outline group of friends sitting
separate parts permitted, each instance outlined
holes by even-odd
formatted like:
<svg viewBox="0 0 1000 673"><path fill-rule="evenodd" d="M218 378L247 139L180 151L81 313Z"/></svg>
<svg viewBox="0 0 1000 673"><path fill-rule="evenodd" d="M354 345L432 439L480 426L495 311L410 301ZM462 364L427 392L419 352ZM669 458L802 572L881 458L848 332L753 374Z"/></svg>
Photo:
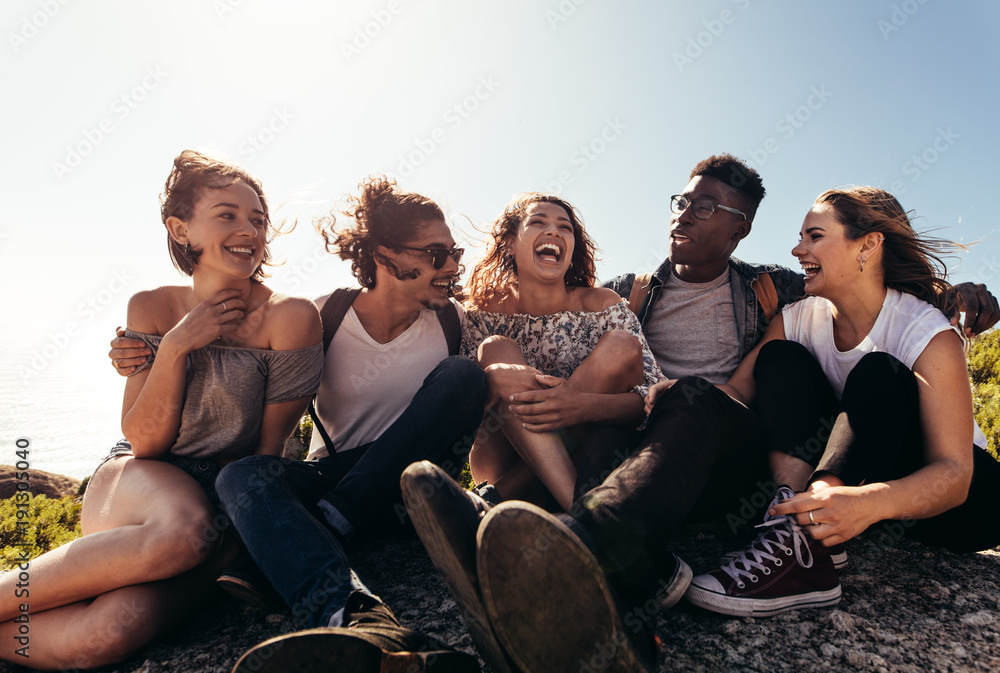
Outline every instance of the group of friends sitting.
<svg viewBox="0 0 1000 673"><path fill-rule="evenodd" d="M260 181L228 161L187 150L176 157L160 201L171 260L192 283L140 292L129 301L127 325L112 342L111 362L125 379L121 440L91 477L81 513L82 536L31 561L30 657L17 653L17 573L0 576L0 657L37 669L90 668L120 661L188 618L216 583L253 597L275 592L305 629L262 643L242 656L233 671L479 671L477 659L405 627L354 570L346 551L354 541L413 526L453 595L480 656L495 673L548 673L595 665L605 672L652 671L656 666L655 618L627 619L651 603L666 611L682 598L713 613L757 617L836 604L842 598L838 570L849 561L843 544L882 520L904 520L907 537L952 550L973 551L1000 545L1000 524L991 513L1000 471L975 423L963 346L1000 318L996 299L980 284L949 285L939 253L943 241L917 236L901 203L883 189L854 187L824 191L807 211L792 252L803 270L742 262L732 254L750 230L765 191L757 171L727 153L698 162L680 193L669 198L669 256L655 272L597 283L594 244L574 206L554 194L517 195L494 222L484 255L461 288L462 256L440 206L382 176L365 179L346 207L316 222L328 250L348 262L360 288L338 290L316 301L277 294L264 285L275 228ZM696 518L726 518L763 484L773 484L757 536L700 576L672 551L680 527ZM282 458L284 443L310 405L315 427L307 460ZM467 464L475 486L457 483Z"/></svg>

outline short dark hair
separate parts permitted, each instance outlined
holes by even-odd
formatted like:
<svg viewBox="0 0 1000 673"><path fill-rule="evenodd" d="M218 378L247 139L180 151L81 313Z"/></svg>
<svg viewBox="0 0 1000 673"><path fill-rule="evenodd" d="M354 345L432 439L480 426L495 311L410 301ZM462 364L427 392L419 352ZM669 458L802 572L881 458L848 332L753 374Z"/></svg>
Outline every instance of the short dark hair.
<svg viewBox="0 0 1000 673"><path fill-rule="evenodd" d="M443 211L435 202L425 196L400 190L394 180L381 175L369 177L359 184L360 196L348 196L349 207L341 213L354 220L354 226L338 231L336 227L336 213L332 212L316 221L315 225L324 240L327 251L336 254L343 260L351 262L352 273L363 287L370 289L375 288L377 261L399 274L392 261L376 253L376 247L398 248L419 236L421 226L430 221L445 220Z"/></svg>
<svg viewBox="0 0 1000 673"><path fill-rule="evenodd" d="M203 190L226 188L237 182L243 182L253 189L261 203L267 233L261 265L255 270L252 279L258 282L269 276L262 268L270 263L269 243L278 232L272 227L268 205L261 183L247 171L228 160L211 156L192 150L184 150L176 157L160 198L162 223L166 224L169 217L176 217L185 222L191 217L196 203L203 196ZM168 234L168 250L175 267L188 276L192 275L202 251L194 248L183 246Z"/></svg>
<svg viewBox="0 0 1000 673"><path fill-rule="evenodd" d="M740 201L740 208L747 216L747 221L753 221L759 205L766 193L759 173L748 165L742 160L728 153L710 156L698 163L691 172L689 179L699 176L715 178L736 190Z"/></svg>

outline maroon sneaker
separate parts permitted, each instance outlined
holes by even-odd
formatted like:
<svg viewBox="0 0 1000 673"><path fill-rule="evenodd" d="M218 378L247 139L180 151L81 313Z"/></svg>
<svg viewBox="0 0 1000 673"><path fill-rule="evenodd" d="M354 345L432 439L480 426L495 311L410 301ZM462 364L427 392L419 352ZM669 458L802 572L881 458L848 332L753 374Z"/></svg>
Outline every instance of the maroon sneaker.
<svg viewBox="0 0 1000 673"><path fill-rule="evenodd" d="M714 612L736 616L753 617L771 616L794 609L832 606L840 601L842 591L829 549L807 535L791 516L767 518L761 526L766 528L748 547L733 560L719 569L694 578L685 596L691 603ZM794 496L794 492L786 487L779 487L771 506Z"/></svg>

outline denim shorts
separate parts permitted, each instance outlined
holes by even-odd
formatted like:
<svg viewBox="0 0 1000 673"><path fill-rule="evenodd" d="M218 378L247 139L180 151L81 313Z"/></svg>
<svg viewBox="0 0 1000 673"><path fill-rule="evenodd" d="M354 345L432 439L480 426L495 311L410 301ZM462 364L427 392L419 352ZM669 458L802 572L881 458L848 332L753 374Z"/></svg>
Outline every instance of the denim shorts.
<svg viewBox="0 0 1000 673"><path fill-rule="evenodd" d="M222 468L220 464L209 459L198 459L170 454L168 453L161 460L176 466L192 477L201 488L214 508L221 510L220 500L216 491L215 482ZM98 468L106 462L116 457L133 455L132 448L127 440L122 439L113 447L108 455L101 461Z"/></svg>

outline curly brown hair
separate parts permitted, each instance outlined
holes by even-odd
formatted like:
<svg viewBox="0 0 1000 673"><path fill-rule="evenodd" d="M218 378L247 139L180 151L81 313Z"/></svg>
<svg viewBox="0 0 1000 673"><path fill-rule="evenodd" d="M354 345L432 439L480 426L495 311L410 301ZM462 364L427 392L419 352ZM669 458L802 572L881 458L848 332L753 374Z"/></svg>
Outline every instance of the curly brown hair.
<svg viewBox="0 0 1000 673"><path fill-rule="evenodd" d="M392 261L375 251L380 246L396 249L418 237L420 227L428 221L445 220L443 211L434 201L421 195L400 190L394 180L380 175L368 177L359 184L360 196L348 196L349 207L341 213L354 220L354 226L340 231L336 230L336 211L315 220L315 227L324 239L326 250L351 263L352 273L363 287L370 289L375 287L377 263L381 263L398 276L400 272Z"/></svg>
<svg viewBox="0 0 1000 673"><path fill-rule="evenodd" d="M165 225L169 217L176 217L183 221L189 219L198 200L206 189L224 189L237 182L243 182L253 189L260 200L266 225L266 237L262 262L251 276L253 280L260 281L269 276L262 267L271 263L269 244L279 232L272 226L268 205L261 183L247 171L228 160L210 156L194 150L184 150L176 157L160 198L161 209L161 220ZM181 273L190 276L202 254L201 250L183 246L167 233L169 255L174 265Z"/></svg>
<svg viewBox="0 0 1000 673"><path fill-rule="evenodd" d="M565 200L550 194L531 192L514 196L493 224L485 257L477 263L472 272L466 287L467 300L473 307L481 309L503 301L511 295L511 287L517 284L517 272L513 251L513 241L530 205L539 202L551 203L562 207L568 215L573 227L574 237L574 249L570 267L565 276L565 285L580 287L594 287L596 280L596 267L595 258L597 247L584 228L582 220L575 208Z"/></svg>
<svg viewBox="0 0 1000 673"><path fill-rule="evenodd" d="M955 307L957 299L951 285L947 280L947 266L938 254L965 248L958 244L945 240L917 234L912 227L910 216L891 193L874 187L863 186L831 189L818 196L814 204L829 206L834 212L838 221L844 225L848 239L855 240L874 231L884 236L881 269L886 286L915 296L935 306L947 315Z"/></svg>

